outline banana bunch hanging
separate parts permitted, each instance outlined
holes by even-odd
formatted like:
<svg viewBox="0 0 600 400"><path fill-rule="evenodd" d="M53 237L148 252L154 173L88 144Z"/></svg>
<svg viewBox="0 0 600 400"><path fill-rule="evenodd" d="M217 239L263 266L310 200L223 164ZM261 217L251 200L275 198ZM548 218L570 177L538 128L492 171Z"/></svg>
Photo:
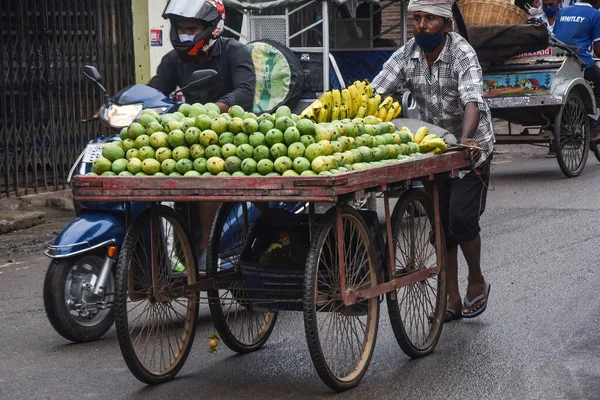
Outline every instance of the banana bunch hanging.
<svg viewBox="0 0 600 400"><path fill-rule="evenodd" d="M314 122L329 122L337 120L359 118L363 118L367 116L374 116L378 118L383 122L388 122L399 116L401 109L401 105L390 96L382 100L381 95L377 94L374 95L372 86L365 80L361 81L356 81L344 90L335 89L323 93L321 97L310 105L300 114L299 118L306 118L310 119Z"/></svg>
<svg viewBox="0 0 600 400"><path fill-rule="evenodd" d="M425 127L420 127L414 136L414 142L419 145L419 149L421 153L426 154L441 154L447 150L447 146L444 140L438 137L434 134L429 133L429 128Z"/></svg>

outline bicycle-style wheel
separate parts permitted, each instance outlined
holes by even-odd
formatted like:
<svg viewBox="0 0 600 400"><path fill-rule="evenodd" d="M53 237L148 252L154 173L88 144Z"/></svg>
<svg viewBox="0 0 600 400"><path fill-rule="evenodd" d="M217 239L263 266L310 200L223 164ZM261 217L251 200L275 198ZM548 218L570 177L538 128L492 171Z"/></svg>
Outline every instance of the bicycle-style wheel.
<svg viewBox="0 0 600 400"><path fill-rule="evenodd" d="M442 231L435 236L442 242L442 251L438 253L433 239L434 231L432 203L427 193L421 190L411 190L400 198L394 210L391 223L395 250L395 274L391 279L424 273L423 279L409 285L401 287L386 296L390 320L394 334L402 350L412 358L422 357L431 353L435 347L441 334L446 303L446 276L445 265L446 253Z"/></svg>
<svg viewBox="0 0 600 400"><path fill-rule="evenodd" d="M556 116L554 130L554 139L557 146L557 159L559 166L566 177L574 177L579 175L583 170L587 161L590 145L590 124L588 115L583 101L577 92L573 91L568 95L564 105L560 109Z"/></svg>
<svg viewBox="0 0 600 400"><path fill-rule="evenodd" d="M304 322L309 351L314 365L322 381L333 390L344 391L355 387L365 374L372 356L376 340L379 316L379 299L375 297L347 307L343 302L341 294L340 270L336 212L332 212L323 224L319 226L313 239L307 260L304 301ZM354 292L377 286L377 260L365 222L358 212L350 208L345 208L342 212L343 257L345 265L344 281L346 292Z"/></svg>
<svg viewBox="0 0 600 400"><path fill-rule="evenodd" d="M265 344L272 332L277 318L277 313L261 311L253 306L248 298L248 293L245 282L239 272L241 252L246 242L247 237L254 222L260 214L259 210L249 202L242 203L222 203L218 210L210 234L207 255L207 273L214 275L220 272L227 272L230 277L235 275L235 279L229 279L225 287L208 290L209 306L217 332L225 344L231 349L239 353L247 353L258 350Z"/></svg>
<svg viewBox="0 0 600 400"><path fill-rule="evenodd" d="M195 284L197 277L195 261L188 235L181 220L173 209L165 206L154 206L144 211L133 223L127 232L118 261L115 312L115 323L120 347L127 365L136 378L147 384L159 384L174 378L185 362L193 343L198 317L198 293L185 293L185 285ZM184 272L175 272L184 266Z"/></svg>

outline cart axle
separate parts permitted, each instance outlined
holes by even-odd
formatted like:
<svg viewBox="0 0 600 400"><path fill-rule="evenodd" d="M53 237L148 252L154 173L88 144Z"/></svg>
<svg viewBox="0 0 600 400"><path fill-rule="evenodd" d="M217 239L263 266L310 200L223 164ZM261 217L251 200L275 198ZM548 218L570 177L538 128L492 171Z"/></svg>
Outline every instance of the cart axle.
<svg viewBox="0 0 600 400"><path fill-rule="evenodd" d="M395 291L399 288L422 282L438 274L439 268L437 266L420 270L411 274L396 278L372 288L362 290L352 293L347 293L344 300L344 305L349 306L355 304L359 301L367 300L371 298L378 297L384 294Z"/></svg>

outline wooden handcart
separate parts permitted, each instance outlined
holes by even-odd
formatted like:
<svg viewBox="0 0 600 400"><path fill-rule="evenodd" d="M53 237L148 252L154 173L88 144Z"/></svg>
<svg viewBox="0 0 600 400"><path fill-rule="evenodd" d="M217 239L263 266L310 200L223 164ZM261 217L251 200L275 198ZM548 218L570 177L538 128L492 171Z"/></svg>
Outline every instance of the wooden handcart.
<svg viewBox="0 0 600 400"><path fill-rule="evenodd" d="M365 374L375 348L381 299L385 295L393 331L402 350L412 358L425 356L433 351L441 334L446 303L445 248L438 207L437 182L470 165L462 150L439 155L425 155L406 161L333 176L313 177L140 178L136 177L75 177L73 184L74 198L80 201L157 202L131 222L119 256L115 300L116 329L123 356L131 372L141 381L152 385L172 379L182 367L191 348L197 323L199 303L207 301L219 336L226 345L238 353L252 352L263 346L271 334L279 311L294 310L303 312L306 338L313 363L324 384L339 392L355 387ZM267 215L267 202L300 202L308 204L308 212L278 219L275 224L295 224L306 231L307 242L305 267L271 270L243 256L259 242L256 230L264 231L257 214ZM206 271L198 271L187 224L174 209L160 204L164 202L196 202L223 201L214 221L208 247ZM385 229L381 229L375 212L351 208L350 204L370 192L381 193L385 207ZM431 181L433 197L411 185L414 180ZM329 203L332 207L322 215L315 212L315 203ZM392 213L390 209L391 197L400 197ZM291 238L297 252L301 246Z"/></svg>

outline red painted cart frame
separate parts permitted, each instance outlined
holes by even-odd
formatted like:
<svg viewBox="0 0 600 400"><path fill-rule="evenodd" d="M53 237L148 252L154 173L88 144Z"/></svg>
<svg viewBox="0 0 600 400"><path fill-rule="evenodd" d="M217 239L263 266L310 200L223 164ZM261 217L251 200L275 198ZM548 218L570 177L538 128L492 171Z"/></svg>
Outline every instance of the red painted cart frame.
<svg viewBox="0 0 600 400"><path fill-rule="evenodd" d="M309 203L309 225L312 238L316 219L314 203L334 203L336 216L329 226L335 234L332 244L342 256L349 243L345 243L344 219L349 215L344 203L363 198L367 193L374 192L383 193L385 211L388 260L388 273L386 279L376 279L370 287L346 285L346 256L337 257L340 286L334 293L336 300L349 310L358 311L352 305L390 293L394 300L397 289L425 281L436 276L443 276L445 269L445 249L439 209L438 180L455 176L458 170L468 167L470 163L464 151L452 151L441 155L427 155L402 162L331 176L301 177L220 177L216 178L128 177L76 177L73 182L73 197L79 201L125 202L127 209L130 202L196 202L207 201L230 202L296 202ZM433 221L431 221L431 208L427 211L435 236L434 247L437 261L434 266L424 263L415 265L410 272L406 271L397 273L396 246L393 235L389 199L408 187L413 180L433 181ZM179 282L163 291L158 282L158 248L160 244L158 223L153 218L150 225L151 239L151 285L148 296L160 302L187 296L203 291L226 290L233 281L240 279L240 271L223 270L201 276L189 282ZM356 366L358 372L349 372L348 381L331 378L329 370L317 367L318 363L310 352L321 379L334 390L346 390L358 384L369 362L370 355ZM446 295L444 282L437 294L436 314L424 316L437 327L435 338L426 350L413 352L411 356L420 357L432 351L437 342L443 321ZM128 361L128 365L136 377L146 383L156 383L171 378L158 376L150 377L140 372L136 363ZM366 232L365 244L368 252L373 252L377 238ZM373 328L370 350L360 349L360 355L371 354L374 346L377 328ZM310 269L320 268L320 261L307 263L307 283ZM415 251L421 248L413 242L409 247ZM304 299L309 299L310 290L306 289ZM303 300L316 305L317 299ZM307 330L307 340L315 335ZM185 356L176 363L181 366L185 360ZM429 232L425 243L431 239Z"/></svg>
<svg viewBox="0 0 600 400"><path fill-rule="evenodd" d="M453 151L440 155L426 155L407 161L332 176L304 177L216 177L209 178L133 177L98 177L78 176L73 179L73 198L78 201L141 202L192 202L205 201L236 202L240 201L267 202L277 201L292 202L323 202L332 203L361 198L368 192L383 192L384 200L390 276L394 275L394 253L389 203L390 193L394 187L416 180L430 180L434 182L433 198L435 231L441 231L436 177L440 179L454 176L456 171L468 167L470 163L464 151ZM383 283L374 288L352 293L346 291L342 280L342 296L345 305L349 306L363 300L379 296L400 287L424 280L438 271L439 266L427 269ZM202 279L187 291L199 291L213 288L213 279ZM342 248L343 244L341 208L337 207L338 247ZM345 274L344 259L340 257L340 278ZM436 247L441 246L442 240L436 240ZM311 220L315 209L310 206Z"/></svg>

